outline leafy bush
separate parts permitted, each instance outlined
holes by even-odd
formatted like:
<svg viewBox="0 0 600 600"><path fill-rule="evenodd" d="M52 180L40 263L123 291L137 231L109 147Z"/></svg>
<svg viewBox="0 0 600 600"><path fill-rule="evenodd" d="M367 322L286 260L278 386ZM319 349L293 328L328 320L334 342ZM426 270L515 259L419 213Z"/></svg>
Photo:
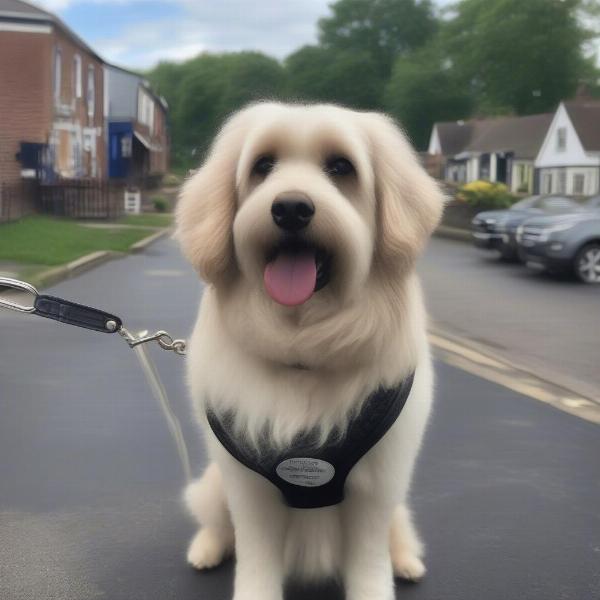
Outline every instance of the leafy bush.
<svg viewBox="0 0 600 600"><path fill-rule="evenodd" d="M478 180L464 185L460 188L457 194L457 199L477 208L496 208L500 209L509 207L515 202L516 198L509 190L505 184L501 183Z"/></svg>
<svg viewBox="0 0 600 600"><path fill-rule="evenodd" d="M171 187L180 185L181 181L180 177L179 177L174 173L169 173L164 176L162 181L163 185Z"/></svg>
<svg viewBox="0 0 600 600"><path fill-rule="evenodd" d="M163 213L167 211L169 205L168 204L167 200L161 197L156 197L152 199L153 206L156 212Z"/></svg>

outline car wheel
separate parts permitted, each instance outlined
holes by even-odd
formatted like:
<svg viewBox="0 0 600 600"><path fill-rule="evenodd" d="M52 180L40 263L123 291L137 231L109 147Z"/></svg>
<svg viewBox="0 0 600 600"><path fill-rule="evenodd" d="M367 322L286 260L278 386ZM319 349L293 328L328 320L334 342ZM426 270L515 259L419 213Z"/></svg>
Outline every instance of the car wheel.
<svg viewBox="0 0 600 600"><path fill-rule="evenodd" d="M575 259L574 266L575 273L578 278L585 283L591 283L600 284L600 243L593 243L583 247L577 254Z"/></svg>

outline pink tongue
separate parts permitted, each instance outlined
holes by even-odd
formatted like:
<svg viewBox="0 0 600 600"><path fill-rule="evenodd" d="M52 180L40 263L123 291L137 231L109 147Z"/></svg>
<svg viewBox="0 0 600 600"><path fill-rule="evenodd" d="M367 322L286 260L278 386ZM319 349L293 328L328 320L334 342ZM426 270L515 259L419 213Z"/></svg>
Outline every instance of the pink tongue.
<svg viewBox="0 0 600 600"><path fill-rule="evenodd" d="M299 254L290 254L282 253L273 261L267 264L264 274L264 281L266 289L271 298L281 304L288 306L294 306L302 304L311 297L315 289L317 273L314 255L309 253Z"/></svg>

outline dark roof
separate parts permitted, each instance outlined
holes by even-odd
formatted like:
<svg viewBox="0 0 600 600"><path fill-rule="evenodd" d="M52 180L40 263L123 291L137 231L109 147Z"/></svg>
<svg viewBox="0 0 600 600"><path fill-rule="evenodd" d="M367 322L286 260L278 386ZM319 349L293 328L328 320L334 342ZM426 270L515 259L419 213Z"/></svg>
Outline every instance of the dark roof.
<svg viewBox="0 0 600 600"><path fill-rule="evenodd" d="M443 154L447 156L452 156L465 152L487 153L492 152L512 152L515 158L524 158L533 159L537 155L551 122L553 115L548 113L536 115L516 117L501 117L486 119L476 119L451 123L437 123L436 125Z"/></svg>
<svg viewBox="0 0 600 600"><path fill-rule="evenodd" d="M565 107L585 151L592 152L600 152L600 101L588 99L563 102Z"/></svg>
<svg viewBox="0 0 600 600"><path fill-rule="evenodd" d="M21 15L30 17L36 16L46 18L52 18L51 14L29 3L18 0L0 0L0 13L9 12L18 13L17 17Z"/></svg>
<svg viewBox="0 0 600 600"><path fill-rule="evenodd" d="M473 130L473 122L457 121L459 122L444 122L436 123L437 131L443 155L450 156L458 154L464 150L472 136Z"/></svg>
<svg viewBox="0 0 600 600"><path fill-rule="evenodd" d="M46 23L57 26L63 33L69 37L79 46L92 55L101 62L105 62L97 53L76 34L59 18L55 15L39 8L31 3L20 0L0 0L0 20L19 22L27 22Z"/></svg>

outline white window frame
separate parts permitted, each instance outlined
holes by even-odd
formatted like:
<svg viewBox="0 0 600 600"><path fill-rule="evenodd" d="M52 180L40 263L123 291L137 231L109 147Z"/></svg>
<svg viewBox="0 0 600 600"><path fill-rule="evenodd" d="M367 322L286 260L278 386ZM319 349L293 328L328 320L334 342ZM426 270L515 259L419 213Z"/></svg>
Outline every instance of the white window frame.
<svg viewBox="0 0 600 600"><path fill-rule="evenodd" d="M556 146L556 150L560 152L566 151L567 143L567 127L559 127L557 129Z"/></svg>
<svg viewBox="0 0 600 600"><path fill-rule="evenodd" d="M572 177L572 187L574 195L584 195L586 187L586 173L574 173ZM577 182L582 182L579 191Z"/></svg>
<svg viewBox="0 0 600 600"><path fill-rule="evenodd" d="M553 174L550 170L549 172L542 172L542 194L551 194L552 192L553 178Z"/></svg>
<svg viewBox="0 0 600 600"><path fill-rule="evenodd" d="M565 169L561 169L558 173L557 182L557 194L566 194L567 180L567 174Z"/></svg>
<svg viewBox="0 0 600 600"><path fill-rule="evenodd" d="M55 47L54 60L54 98L57 105L61 103L62 72L62 52L59 46Z"/></svg>
<svg viewBox="0 0 600 600"><path fill-rule="evenodd" d="M138 121L148 127L151 135L154 133L154 102L152 98L144 89L140 87L138 93Z"/></svg>
<svg viewBox="0 0 600 600"><path fill-rule="evenodd" d="M95 114L95 96L96 92L95 79L95 70L93 65L89 65L87 72L87 94L86 98L87 104L87 110L89 118L93 118Z"/></svg>
<svg viewBox="0 0 600 600"><path fill-rule="evenodd" d="M82 98L82 60L79 54L74 54L73 66L74 70L73 75L73 92L75 98Z"/></svg>

